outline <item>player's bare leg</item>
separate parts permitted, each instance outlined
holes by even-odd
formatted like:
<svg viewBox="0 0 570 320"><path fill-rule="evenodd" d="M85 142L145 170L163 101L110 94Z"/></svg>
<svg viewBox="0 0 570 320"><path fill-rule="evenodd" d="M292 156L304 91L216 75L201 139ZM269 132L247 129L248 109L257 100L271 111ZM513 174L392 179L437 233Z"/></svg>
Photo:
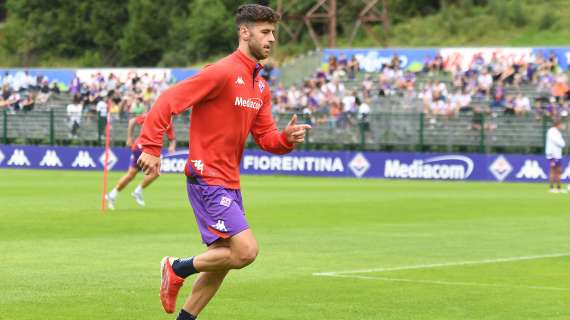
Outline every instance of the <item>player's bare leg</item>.
<svg viewBox="0 0 570 320"><path fill-rule="evenodd" d="M195 267L199 272L212 271L222 271L232 269L240 269L252 263L255 259L258 253L258 244L251 230L247 229L225 241L229 243L229 246L217 246L195 257L193 262Z"/></svg>
<svg viewBox="0 0 570 320"><path fill-rule="evenodd" d="M107 204L109 208L110 209L114 209L114 203L119 192L125 188L136 176L138 172L138 168L129 167L127 173L120 178L116 186L107 194L106 195Z"/></svg>
<svg viewBox="0 0 570 320"><path fill-rule="evenodd" d="M142 192L144 188L145 188L160 176L156 173L154 172L149 174L145 174L143 180L136 188L133 193L131 193L137 203L141 206L145 206L145 204Z"/></svg>
<svg viewBox="0 0 570 320"><path fill-rule="evenodd" d="M250 229L247 229L227 240L221 239L210 246L207 251L189 260L184 260L184 264L190 263L193 270L200 273L193 286L191 295L187 299L183 307L182 313L190 314L195 317L199 314L217 292L229 270L242 268L250 264L255 260L258 250L257 242ZM176 267L179 271L181 267Z"/></svg>
<svg viewBox="0 0 570 320"><path fill-rule="evenodd" d="M225 277L229 271L229 269L226 270L209 272L202 272L198 274L198 276L193 285L191 295L186 300L183 306L183 309L190 314L197 316L209 302L221 285ZM229 241L221 240L209 246L208 251L212 250L219 247L229 247Z"/></svg>
<svg viewBox="0 0 570 320"><path fill-rule="evenodd" d="M115 188L118 192L122 191L136 176L138 172L138 168L129 167L129 168L126 174L121 177L117 184Z"/></svg>

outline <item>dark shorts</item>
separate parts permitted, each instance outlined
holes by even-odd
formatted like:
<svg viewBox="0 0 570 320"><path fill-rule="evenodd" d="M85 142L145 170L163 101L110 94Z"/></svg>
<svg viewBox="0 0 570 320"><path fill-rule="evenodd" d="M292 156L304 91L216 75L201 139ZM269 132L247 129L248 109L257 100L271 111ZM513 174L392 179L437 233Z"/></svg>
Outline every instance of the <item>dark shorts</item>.
<svg viewBox="0 0 570 320"><path fill-rule="evenodd" d="M140 170L137 164L137 162L142 153L142 150L140 149L134 149L136 150L131 150L130 165L131 168L139 169Z"/></svg>
<svg viewBox="0 0 570 320"><path fill-rule="evenodd" d="M562 163L562 159L558 159L552 158L547 160L549 161L549 166L552 168L561 167Z"/></svg>
<svg viewBox="0 0 570 320"><path fill-rule="evenodd" d="M212 186L196 184L187 181L187 190L189 200L194 212L197 223L203 242L208 245L221 238L226 239L231 237L249 228L244 212L240 190L229 189L219 186Z"/></svg>

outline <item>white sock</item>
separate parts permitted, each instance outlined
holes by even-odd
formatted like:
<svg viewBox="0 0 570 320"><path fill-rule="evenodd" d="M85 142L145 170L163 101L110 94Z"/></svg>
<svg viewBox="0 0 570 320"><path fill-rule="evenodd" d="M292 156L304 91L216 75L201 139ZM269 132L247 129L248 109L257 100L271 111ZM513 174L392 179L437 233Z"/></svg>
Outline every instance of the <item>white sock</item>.
<svg viewBox="0 0 570 320"><path fill-rule="evenodd" d="M109 193L109 197L111 198L115 198L117 196L118 192L116 188L112 189Z"/></svg>
<svg viewBox="0 0 570 320"><path fill-rule="evenodd" d="M143 190L141 186L139 184L134 191L134 193L141 194L142 194L142 190Z"/></svg>

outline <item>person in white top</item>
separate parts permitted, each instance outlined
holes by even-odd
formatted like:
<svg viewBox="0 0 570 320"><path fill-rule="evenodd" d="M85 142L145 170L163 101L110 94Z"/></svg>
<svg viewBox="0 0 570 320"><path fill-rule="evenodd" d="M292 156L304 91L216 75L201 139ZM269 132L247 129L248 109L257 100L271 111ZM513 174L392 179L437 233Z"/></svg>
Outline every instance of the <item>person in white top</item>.
<svg viewBox="0 0 570 320"><path fill-rule="evenodd" d="M562 160L562 150L566 145L564 140L560 131L561 123L559 119L555 119L552 127L548 130L546 138L546 145L545 149L546 157L549 162L550 173L549 177L550 187L550 192L555 193L559 193L560 191L561 166Z"/></svg>

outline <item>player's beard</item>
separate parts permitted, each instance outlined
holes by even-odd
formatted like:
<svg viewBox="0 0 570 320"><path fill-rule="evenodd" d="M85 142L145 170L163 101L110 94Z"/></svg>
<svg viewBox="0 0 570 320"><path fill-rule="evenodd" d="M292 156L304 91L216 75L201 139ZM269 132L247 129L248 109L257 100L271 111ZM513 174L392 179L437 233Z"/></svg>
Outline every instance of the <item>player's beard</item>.
<svg viewBox="0 0 570 320"><path fill-rule="evenodd" d="M256 60L260 61L266 59L269 55L269 53L265 54L264 49L261 44L252 38L251 38L249 42L248 43L249 50L251 54Z"/></svg>

